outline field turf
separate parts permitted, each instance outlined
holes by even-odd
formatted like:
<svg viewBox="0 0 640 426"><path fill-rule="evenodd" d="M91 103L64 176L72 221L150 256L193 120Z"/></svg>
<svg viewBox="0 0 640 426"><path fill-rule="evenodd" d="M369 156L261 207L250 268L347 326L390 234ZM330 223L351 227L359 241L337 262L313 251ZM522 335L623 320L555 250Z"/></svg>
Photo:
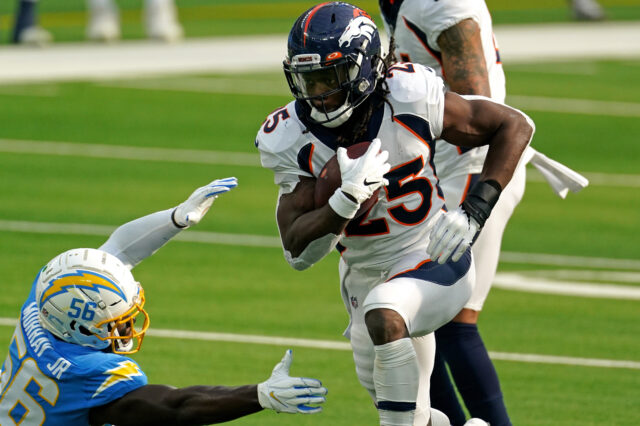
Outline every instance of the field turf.
<svg viewBox="0 0 640 426"><path fill-rule="evenodd" d="M88 144L257 154L252 141L266 114L290 100L281 75L236 74L90 82L46 83L0 86L0 139L78 143L77 156L0 152L0 227L11 221L117 226L147 213L177 205L197 187L217 178L237 175L241 186L218 199L202 223L185 234L199 231L277 237L274 215L276 189L270 172L256 164L245 166L87 157L81 147ZM621 60L519 65L506 65L508 92L537 123L534 145L544 153L591 177L604 177L606 184L595 183L582 192L559 200L532 168L525 196L509 224L502 244L505 252L587 257L594 264L581 266L502 262L498 271L524 274L576 274L569 280L640 287L638 168L640 125L637 114L614 114L604 106L600 115L553 111L553 99L623 102L638 110L640 91L637 81L640 60ZM136 278L145 286L153 328L338 341L347 321L339 294L335 253L303 274L289 269L279 248L173 241L134 270ZM515 291L493 288L481 317L481 330L489 351L640 362L638 300L594 298ZM640 423L640 370L495 360L507 405L515 426L636 425ZM265 380L288 346L163 338L149 335L136 357L153 383L234 385ZM306 417L265 412L236 421L240 425L375 425L377 416L366 392L358 384L349 350L309 348L295 345L292 374L319 377L330 390L324 413ZM78 246L98 247L106 237L58 232L17 232L0 230L0 271L1 277L0 318L16 318L37 270L56 253ZM83 29L77 2L65 1L40 5L52 24L59 16L61 24L50 28L62 39L80 39ZM216 80L235 79L238 86L255 84L273 88L273 96L216 93ZM209 7L206 1L184 0L187 34L199 35L198 19L188 20L190 8L215 9L216 19L235 2L223 1ZM282 2L282 22L288 25L302 3ZM631 267L597 267L600 258L630 260ZM522 10L497 0L495 17ZM550 107L528 107L527 97L547 97ZM8 342L13 328L0 325L0 342ZM602 2L605 6L638 9L629 2ZM279 18L270 20L264 31L279 29ZM138 12L134 8L125 10L125 21ZM565 1L548 9L560 11ZM190 90L195 80L201 90ZM4 3L0 13L10 13Z"/></svg>

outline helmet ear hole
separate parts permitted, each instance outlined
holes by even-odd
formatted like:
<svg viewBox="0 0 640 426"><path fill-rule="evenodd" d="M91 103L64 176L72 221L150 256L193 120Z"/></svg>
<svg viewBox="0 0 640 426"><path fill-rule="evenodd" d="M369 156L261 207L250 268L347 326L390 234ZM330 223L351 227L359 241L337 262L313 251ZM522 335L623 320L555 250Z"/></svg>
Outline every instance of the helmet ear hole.
<svg viewBox="0 0 640 426"><path fill-rule="evenodd" d="M87 336L91 336L92 334L87 328L81 325L78 327L78 331L83 334Z"/></svg>

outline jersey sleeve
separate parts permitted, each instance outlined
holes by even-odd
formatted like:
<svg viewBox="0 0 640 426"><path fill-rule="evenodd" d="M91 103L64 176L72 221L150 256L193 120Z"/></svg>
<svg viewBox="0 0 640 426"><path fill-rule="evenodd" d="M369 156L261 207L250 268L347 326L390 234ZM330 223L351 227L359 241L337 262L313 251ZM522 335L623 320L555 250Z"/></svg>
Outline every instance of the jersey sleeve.
<svg viewBox="0 0 640 426"><path fill-rule="evenodd" d="M442 32L451 27L466 19L472 19L480 24L480 17L478 3L483 0L458 0L454 1L435 1L422 2L418 22L414 22L426 33L429 45L434 47L439 51L441 51L437 41ZM409 15L408 19L414 20Z"/></svg>
<svg viewBox="0 0 640 426"><path fill-rule="evenodd" d="M273 171L274 175L274 181L285 193L292 191L299 180L299 176L313 177L313 175L301 169L298 163L298 151L297 147L301 133L300 123L292 117L296 114L293 102L285 107L275 111L267 118L260 129L256 138L255 144L259 151L262 166Z"/></svg>
<svg viewBox="0 0 640 426"><path fill-rule="evenodd" d="M386 81L390 91L390 95L394 101L394 109L396 114L404 112L405 109L412 113L419 112L429 123L433 139L439 138L442 133L445 103L445 87L444 82L433 69L419 64L411 63L405 63L389 68L390 76Z"/></svg>
<svg viewBox="0 0 640 426"><path fill-rule="evenodd" d="M147 377L136 362L129 358L113 354L106 354L100 359L96 358L96 363L91 373L86 376L85 383L85 390L88 397L87 404L90 407L94 407L104 405L120 398L130 392L147 384Z"/></svg>

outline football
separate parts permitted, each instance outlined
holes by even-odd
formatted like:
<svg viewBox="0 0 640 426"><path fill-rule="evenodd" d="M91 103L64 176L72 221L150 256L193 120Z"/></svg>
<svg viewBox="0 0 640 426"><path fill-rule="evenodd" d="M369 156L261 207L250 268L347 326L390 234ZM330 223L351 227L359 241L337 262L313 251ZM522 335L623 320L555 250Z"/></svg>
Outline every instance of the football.
<svg viewBox="0 0 640 426"><path fill-rule="evenodd" d="M315 207L318 208L327 204L328 200L333 194L337 188L341 187L341 175L336 154L327 161L327 162L321 171L318 177L315 185L314 198ZM347 153L350 158L357 158L365 153L371 142L360 142L347 148ZM379 189L377 189L370 198L363 202L357 212L354 218L359 217L371 208L378 201Z"/></svg>

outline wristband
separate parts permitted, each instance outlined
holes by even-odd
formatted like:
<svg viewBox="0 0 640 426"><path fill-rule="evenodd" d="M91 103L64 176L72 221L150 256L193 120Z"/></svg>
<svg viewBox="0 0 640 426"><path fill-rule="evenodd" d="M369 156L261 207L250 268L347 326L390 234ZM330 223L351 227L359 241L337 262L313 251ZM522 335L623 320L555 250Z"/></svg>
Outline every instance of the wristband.
<svg viewBox="0 0 640 426"><path fill-rule="evenodd" d="M360 206L357 202L351 200L344 194L339 187L329 199L328 202L331 208L340 216L346 219L352 219L355 215Z"/></svg>
<svg viewBox="0 0 640 426"><path fill-rule="evenodd" d="M494 180L488 180L486 181L479 181L473 185L462 204L462 207L468 215L472 218L479 224L480 228L483 227L491 212L498 200L502 189L499 183Z"/></svg>
<svg viewBox="0 0 640 426"><path fill-rule="evenodd" d="M177 209L177 207L172 211L171 215L171 219L173 223L177 228L182 229L187 228L188 225L179 225L175 219L175 213Z"/></svg>

